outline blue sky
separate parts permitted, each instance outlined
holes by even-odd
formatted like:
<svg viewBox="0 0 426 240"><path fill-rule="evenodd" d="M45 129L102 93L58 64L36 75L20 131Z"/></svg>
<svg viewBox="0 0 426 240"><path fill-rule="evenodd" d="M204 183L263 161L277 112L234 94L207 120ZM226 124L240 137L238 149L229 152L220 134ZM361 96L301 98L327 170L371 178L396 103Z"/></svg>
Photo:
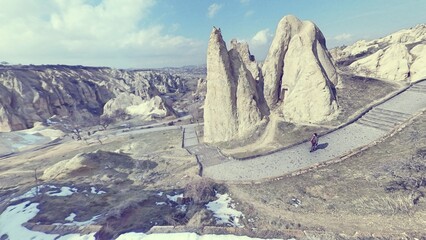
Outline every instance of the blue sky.
<svg viewBox="0 0 426 240"><path fill-rule="evenodd" d="M249 43L252 52L260 61L265 57L279 20L285 15L292 14L303 20L311 20L321 29L325 36L329 48L345 44L349 44L361 39L371 39L384 36L390 33L422 23L426 23L426 1L422 0L305 0L147 0L0 0L0 60L16 64L67 64L74 65L107 66L121 68L139 68L193 65L204 64L208 39L212 26L220 27L227 43L234 38Z"/></svg>

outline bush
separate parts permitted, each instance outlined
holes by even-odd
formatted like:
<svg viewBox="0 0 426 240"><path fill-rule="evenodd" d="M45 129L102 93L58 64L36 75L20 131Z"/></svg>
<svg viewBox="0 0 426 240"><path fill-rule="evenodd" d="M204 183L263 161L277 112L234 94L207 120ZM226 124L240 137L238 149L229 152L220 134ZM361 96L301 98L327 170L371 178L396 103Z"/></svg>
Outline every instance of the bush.
<svg viewBox="0 0 426 240"><path fill-rule="evenodd" d="M208 178L195 178L185 186L184 193L184 197L192 199L195 204L202 204L206 203L215 199L216 190L217 188L217 184L212 180Z"/></svg>

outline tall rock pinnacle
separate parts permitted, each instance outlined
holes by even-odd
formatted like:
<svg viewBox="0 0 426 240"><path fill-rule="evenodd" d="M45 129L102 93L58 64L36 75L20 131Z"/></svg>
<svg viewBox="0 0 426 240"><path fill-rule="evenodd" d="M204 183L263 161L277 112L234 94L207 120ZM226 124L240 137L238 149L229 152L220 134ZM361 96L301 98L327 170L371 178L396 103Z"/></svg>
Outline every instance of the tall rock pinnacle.
<svg viewBox="0 0 426 240"><path fill-rule="evenodd" d="M214 28L210 36L207 54L207 91L204 109L204 141L210 142L228 141L234 139L246 137L255 130L265 116L273 115L282 115L286 121L301 123L319 123L332 118L336 115L338 109L335 86L339 83L339 77L330 54L326 48L325 39L322 33L312 22L300 20L293 16L286 16L279 23L267 57L261 69L252 56L246 43L231 42L232 47L228 52L219 29Z"/></svg>
<svg viewBox="0 0 426 240"><path fill-rule="evenodd" d="M233 48L228 52L219 29L213 28L210 37L207 54L207 91L204 110L204 141L211 142L225 141L241 137L252 131L254 126L260 122L265 111L260 109L261 101L257 91L256 82L249 68L256 70L256 68L248 65L251 61L247 44L241 44L233 41Z"/></svg>
<svg viewBox="0 0 426 240"><path fill-rule="evenodd" d="M335 93L335 87L339 81L339 77L331 57L327 50L325 43L325 39L323 35L316 25L309 21L301 21L293 16L286 16L279 22L276 33L262 69L264 81L264 94L269 107L284 114L285 119L293 122L304 123L314 123L326 120L331 117L337 110L337 105Z"/></svg>

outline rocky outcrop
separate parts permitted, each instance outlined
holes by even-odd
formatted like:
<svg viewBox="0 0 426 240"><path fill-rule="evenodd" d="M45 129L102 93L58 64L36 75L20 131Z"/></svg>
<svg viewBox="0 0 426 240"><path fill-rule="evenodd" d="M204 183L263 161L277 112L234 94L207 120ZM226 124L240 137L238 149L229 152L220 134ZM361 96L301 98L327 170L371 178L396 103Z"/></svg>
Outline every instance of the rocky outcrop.
<svg viewBox="0 0 426 240"><path fill-rule="evenodd" d="M111 99L123 94L140 99L139 104L160 95L177 93L186 91L186 87L181 77L159 71L137 70L119 70L107 68L96 68L77 66L64 66L60 65L48 66L0 66L0 131L9 131L25 129L33 126L34 122L44 122L53 116L81 126L93 124L103 113L104 105ZM167 110L168 114L172 112Z"/></svg>
<svg viewBox="0 0 426 240"><path fill-rule="evenodd" d="M226 141L247 136L254 130L264 117L273 114L283 114L286 120L298 123L317 123L328 120L334 117L338 108L335 95L336 87L340 81L333 61L330 54L327 50L323 34L312 22L299 20L293 16L287 16L282 19L278 25L276 34L262 68L255 62L255 58L250 53L247 43L239 43L233 40L231 50L227 51L219 29L214 28L210 37L207 56L207 95L204 107L204 117L205 121L204 130L206 142Z"/></svg>
<svg viewBox="0 0 426 240"><path fill-rule="evenodd" d="M234 43L229 53L223 40L220 29L214 28L211 33L207 53L207 91L204 110L204 140L207 142L214 142L231 140L245 135L253 129L253 127L259 123L263 117L260 101L256 86L256 83L247 63L251 62L247 44Z"/></svg>
<svg viewBox="0 0 426 240"><path fill-rule="evenodd" d="M373 76L376 78L394 81L401 81L405 80L409 77L410 71L410 65L412 61L412 58L406 46L403 44L397 43L399 44L393 44L384 50L380 49L375 53L369 56L356 61L350 65L354 72L362 76Z"/></svg>
<svg viewBox="0 0 426 240"><path fill-rule="evenodd" d="M382 38L369 41L362 40L357 42L352 45L333 49L333 56L340 66L346 67L357 75L391 81L398 83L413 82L426 78L426 72L422 66L425 66L426 52L422 50L426 44L426 24L421 24L412 28L399 31Z"/></svg>
<svg viewBox="0 0 426 240"><path fill-rule="evenodd" d="M173 108L166 103L160 96L155 96L149 99L144 100L140 97L130 93L119 93L116 97L109 100L104 106L103 115L108 116L115 116L117 111L123 110L127 115L134 117L138 116L145 120L147 119L162 118L168 116L177 115Z"/></svg>
<svg viewBox="0 0 426 240"><path fill-rule="evenodd" d="M301 21L293 16L286 16L279 23L270 49L262 68L264 80L264 94L270 108L283 113L285 118L290 121L300 123L316 123L324 121L333 117L337 110L337 104L335 94L335 87L339 82L339 78L334 65L325 45L325 38L319 29L312 22L306 21Z"/></svg>

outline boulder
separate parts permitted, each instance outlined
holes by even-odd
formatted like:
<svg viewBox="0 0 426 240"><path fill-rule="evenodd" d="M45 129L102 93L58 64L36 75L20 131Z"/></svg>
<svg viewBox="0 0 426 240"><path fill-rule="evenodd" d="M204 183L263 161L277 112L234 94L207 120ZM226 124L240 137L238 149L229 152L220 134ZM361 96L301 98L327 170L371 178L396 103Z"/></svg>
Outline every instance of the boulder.
<svg viewBox="0 0 426 240"><path fill-rule="evenodd" d="M144 119L151 118L160 118L176 114L172 108L165 103L161 97L155 95L152 99L143 100L142 98L131 93L121 93L115 97L109 100L104 106L104 116L114 116L117 111L124 110L124 112L131 116L136 116L140 117Z"/></svg>

